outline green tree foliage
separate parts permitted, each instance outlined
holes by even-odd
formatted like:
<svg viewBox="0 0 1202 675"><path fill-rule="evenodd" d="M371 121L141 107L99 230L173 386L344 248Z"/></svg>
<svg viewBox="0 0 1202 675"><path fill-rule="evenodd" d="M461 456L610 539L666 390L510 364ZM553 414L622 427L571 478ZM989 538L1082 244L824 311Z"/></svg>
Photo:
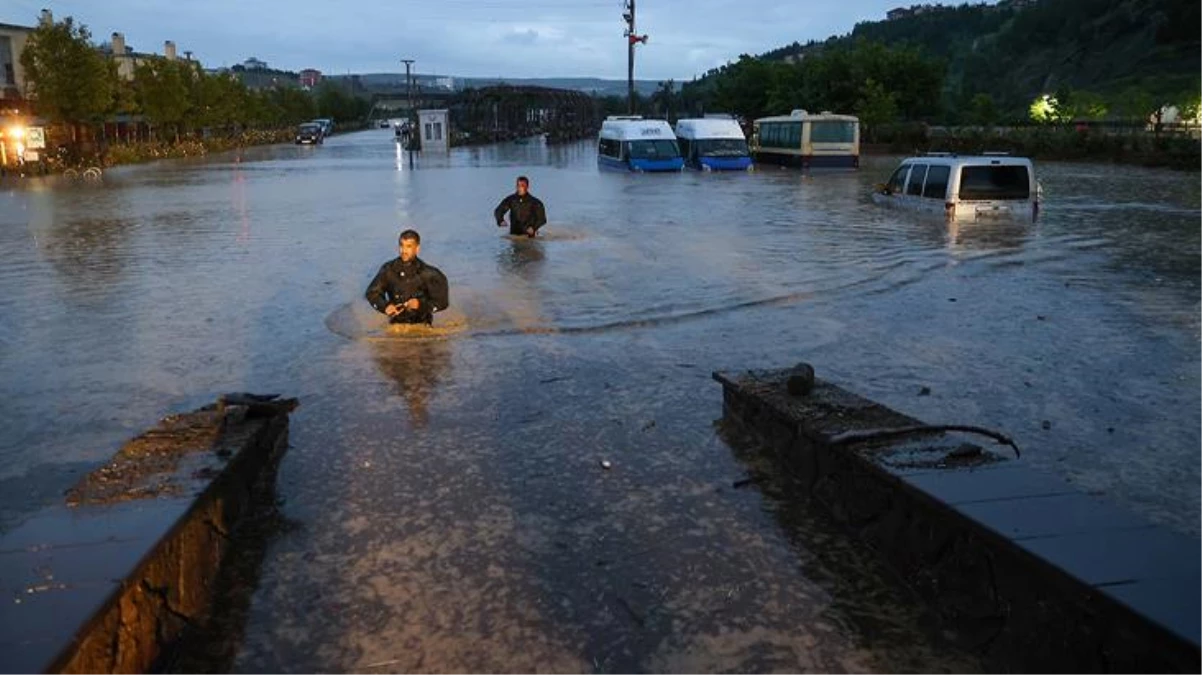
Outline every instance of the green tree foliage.
<svg viewBox="0 0 1202 675"><path fill-rule="evenodd" d="M1059 121L1066 122L1085 120L1101 120L1107 115L1107 104L1099 94L1083 90L1067 90L1056 94L1059 102Z"/></svg>
<svg viewBox="0 0 1202 675"><path fill-rule="evenodd" d="M177 139L185 127L196 120L192 113L203 86L197 84L198 74L192 62L157 58L141 62L136 66L134 74L134 85L140 109L152 125L161 129L173 131Z"/></svg>
<svg viewBox="0 0 1202 675"><path fill-rule="evenodd" d="M313 95L294 86L281 86L263 90L251 90L232 73L207 74L192 60L170 60L160 57L142 58L135 67L132 81L119 76L116 62L96 48L87 29L69 17L57 23L40 25L32 34L21 57L37 112L53 121L75 125L99 122L118 114L142 118L174 142L191 133L223 131L233 132L248 128L280 129L324 115L345 123L366 118L371 103L332 85L320 89Z"/></svg>
<svg viewBox="0 0 1202 675"><path fill-rule="evenodd" d="M985 3L937 6L905 18L859 23L849 35L801 44L797 42L765 53L758 60L783 65L800 60L800 68L815 58L825 62L829 85L815 88L798 85L799 79L809 85L814 79L786 71L772 79L762 101L723 79L748 76L747 57L712 71L686 86L686 93L705 91L708 106L719 88L736 93L723 104L742 103L748 110L769 108L774 114L793 107L837 109L848 104L847 87L858 89L870 77L898 95L899 116L905 119L923 118L955 123L983 123L973 101L979 93L992 98L997 122L1027 119L1032 101L1046 94L1087 91L1098 97L1079 108L1065 98L1066 110L1092 119L1104 108L1107 117L1145 118L1166 105L1185 106L1198 90L1198 66L1202 53L1197 29L1202 17L1198 0L1040 0L1020 8ZM873 71L858 73L834 53L854 49L856 42L866 42L909 60L915 54L944 65L934 97L928 87L911 87L897 81L928 72L900 62L889 74ZM915 106L938 100L938 107L926 105L930 112L915 112ZM922 98L909 96L908 91L922 91ZM1131 88L1143 93L1133 97ZM752 77L761 83L769 79Z"/></svg>
<svg viewBox="0 0 1202 675"><path fill-rule="evenodd" d="M850 112L866 106L873 115L886 118L927 119L937 113L943 78L943 64L910 47L891 47L866 41L857 41L807 53L799 62L775 62L744 55L738 60L684 86L681 96L701 100L707 109L734 113L749 118L785 113L800 108L815 111Z"/></svg>
<svg viewBox="0 0 1202 675"><path fill-rule="evenodd" d="M42 23L31 33L20 58L29 83L27 92L34 101L37 112L53 121L77 125L101 120L111 106L114 94L114 82L113 73L104 57L92 47L90 33L85 25L75 23L71 16L51 24Z"/></svg>
<svg viewBox="0 0 1202 675"><path fill-rule="evenodd" d="M669 80L660 82L656 90L650 97L650 102L655 111L655 115L674 122L674 117L676 102L676 88L674 80Z"/></svg>
<svg viewBox="0 0 1202 675"><path fill-rule="evenodd" d="M986 93L978 93L971 98L970 103L970 121L974 124L982 126L990 126L997 122L998 116L996 105L992 96Z"/></svg>
<svg viewBox="0 0 1202 675"><path fill-rule="evenodd" d="M336 123L345 123L357 121L365 118L370 111L370 102L363 98L355 96L347 92L345 88L331 82L323 82L318 88L315 93L318 117L333 119Z"/></svg>
<svg viewBox="0 0 1202 675"><path fill-rule="evenodd" d="M868 78L861 88L860 97L852 108L866 128L871 139L876 129L881 126L895 121L898 113L898 107L895 93L888 91L874 79Z"/></svg>
<svg viewBox="0 0 1202 675"><path fill-rule="evenodd" d="M1146 120L1154 111L1156 107L1155 100L1151 94L1142 87L1133 85L1125 88L1117 94L1115 108L1120 117L1130 120Z"/></svg>

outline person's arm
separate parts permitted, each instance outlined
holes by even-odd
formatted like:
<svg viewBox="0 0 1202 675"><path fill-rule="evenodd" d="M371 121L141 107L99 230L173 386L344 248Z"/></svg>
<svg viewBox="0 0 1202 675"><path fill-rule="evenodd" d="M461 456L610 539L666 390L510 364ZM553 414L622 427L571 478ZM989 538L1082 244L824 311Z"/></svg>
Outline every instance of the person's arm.
<svg viewBox="0 0 1202 675"><path fill-rule="evenodd" d="M439 269L432 267L427 267L425 277L425 296L421 301L429 304L432 312L439 312L445 310L449 305L449 285L446 277Z"/></svg>
<svg viewBox="0 0 1202 675"><path fill-rule="evenodd" d="M494 216L498 227L505 225L504 221L505 213L510 210L510 196L506 196L499 204L494 211Z"/></svg>
<svg viewBox="0 0 1202 675"><path fill-rule="evenodd" d="M387 295L387 265L383 265L379 270L366 290L365 296L368 302L379 312L385 313L389 304Z"/></svg>
<svg viewBox="0 0 1202 675"><path fill-rule="evenodd" d="M541 200L536 199L534 205L535 207L533 227L536 231L546 224L547 221L544 204Z"/></svg>

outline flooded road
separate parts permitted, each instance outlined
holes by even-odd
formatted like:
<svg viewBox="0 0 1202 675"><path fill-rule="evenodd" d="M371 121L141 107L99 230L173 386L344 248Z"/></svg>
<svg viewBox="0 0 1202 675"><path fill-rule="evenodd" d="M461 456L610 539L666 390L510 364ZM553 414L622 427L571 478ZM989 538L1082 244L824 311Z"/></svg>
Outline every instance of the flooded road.
<svg viewBox="0 0 1202 675"><path fill-rule="evenodd" d="M718 428L722 396L709 371L814 363L820 375L925 421L984 425L1012 435L1030 461L1185 533L1199 531L1199 188L1196 175L1101 165L1041 164L1047 205L1038 224L951 225L876 208L865 195L894 165L878 157L857 174L804 177L797 173L630 175L597 171L592 145L473 147L408 167L385 130L332 137L324 147L270 147L200 160L119 169L97 186L53 180L0 184L0 530L14 526L163 414L203 403L224 390L277 391L301 398L278 483L289 525L270 545L233 667L242 671L326 670L961 670L975 667L916 628L924 621L869 554L846 542L770 485L733 489L755 462ZM445 340L366 339L362 292L406 225L422 232L422 257L449 275L455 320ZM522 172L549 210L546 240L511 240L493 225L490 212Z"/></svg>

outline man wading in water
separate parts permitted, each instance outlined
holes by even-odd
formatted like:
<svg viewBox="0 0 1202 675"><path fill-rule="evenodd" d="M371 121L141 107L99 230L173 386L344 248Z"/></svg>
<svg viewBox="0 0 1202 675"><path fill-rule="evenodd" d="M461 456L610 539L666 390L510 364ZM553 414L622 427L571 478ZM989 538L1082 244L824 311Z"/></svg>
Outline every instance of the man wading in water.
<svg viewBox="0 0 1202 675"><path fill-rule="evenodd" d="M543 203L538 199L529 193L529 179L524 176L519 176L516 181L516 192L504 198L496 208L494 214L498 227L505 227L505 213L509 213L510 234L515 235L525 235L531 238L535 237L539 228L546 224L546 217Z"/></svg>
<svg viewBox="0 0 1202 675"><path fill-rule="evenodd" d="M433 314L446 309L449 303L448 283L444 274L436 268L425 263L417 257L420 250L420 236L415 230L405 230L399 237L399 257L384 264L370 284L365 294L368 301L375 309L387 315L393 324L432 324Z"/></svg>

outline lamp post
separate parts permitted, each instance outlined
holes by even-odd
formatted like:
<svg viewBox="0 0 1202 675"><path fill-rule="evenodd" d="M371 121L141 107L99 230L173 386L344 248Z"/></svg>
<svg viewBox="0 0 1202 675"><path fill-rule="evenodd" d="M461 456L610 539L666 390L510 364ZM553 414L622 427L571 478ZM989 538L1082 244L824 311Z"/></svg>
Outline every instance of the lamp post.
<svg viewBox="0 0 1202 675"><path fill-rule="evenodd" d="M406 148L409 152L410 165L412 166L413 162L413 136L418 128L418 123L415 118L413 106L412 90L411 67L414 62L414 59L402 59L406 69L407 101L407 116L409 124L408 134L405 139Z"/></svg>

